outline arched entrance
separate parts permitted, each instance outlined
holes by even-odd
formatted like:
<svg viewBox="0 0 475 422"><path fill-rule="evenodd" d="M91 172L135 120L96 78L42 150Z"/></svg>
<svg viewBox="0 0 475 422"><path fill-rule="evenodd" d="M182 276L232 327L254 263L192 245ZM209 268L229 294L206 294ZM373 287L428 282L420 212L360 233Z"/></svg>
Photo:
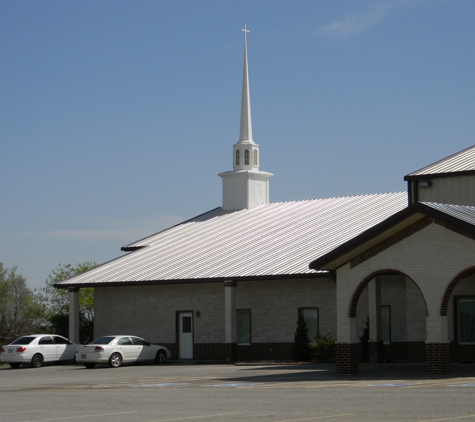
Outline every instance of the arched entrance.
<svg viewBox="0 0 475 422"><path fill-rule="evenodd" d="M374 362L396 361L425 362L426 319L428 314L427 303L419 286L412 278L400 270L389 268L385 268L371 273L364 277L357 285L349 299L347 311L348 324L352 334L347 337L353 341L341 347L343 353L337 354L337 373L357 373L359 369L359 362L369 361Z"/></svg>

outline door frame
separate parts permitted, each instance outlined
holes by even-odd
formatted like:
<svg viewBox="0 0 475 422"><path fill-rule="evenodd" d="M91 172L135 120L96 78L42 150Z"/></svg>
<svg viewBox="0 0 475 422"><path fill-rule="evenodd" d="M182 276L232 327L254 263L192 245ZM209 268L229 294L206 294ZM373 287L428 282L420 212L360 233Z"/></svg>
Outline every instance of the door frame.
<svg viewBox="0 0 475 422"><path fill-rule="evenodd" d="M191 332L191 356L190 360L194 358L194 312L191 310L179 310L181 311L176 311L176 340L178 356L177 355L178 359L181 359L180 356L181 341L180 322L180 317L184 314L189 314L191 317L191 325L192 323Z"/></svg>

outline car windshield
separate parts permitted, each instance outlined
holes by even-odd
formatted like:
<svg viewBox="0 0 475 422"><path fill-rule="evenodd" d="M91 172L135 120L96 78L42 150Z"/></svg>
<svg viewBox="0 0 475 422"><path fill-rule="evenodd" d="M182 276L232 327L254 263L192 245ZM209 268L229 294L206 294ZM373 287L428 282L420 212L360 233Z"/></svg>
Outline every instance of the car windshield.
<svg viewBox="0 0 475 422"><path fill-rule="evenodd" d="M90 343L88 344L95 344L106 345L110 343L115 337L110 337L111 336L107 337L103 337L96 339Z"/></svg>
<svg viewBox="0 0 475 422"><path fill-rule="evenodd" d="M11 344L20 345L26 345L31 343L36 337L28 336L23 336L25 337L21 337L11 343Z"/></svg>

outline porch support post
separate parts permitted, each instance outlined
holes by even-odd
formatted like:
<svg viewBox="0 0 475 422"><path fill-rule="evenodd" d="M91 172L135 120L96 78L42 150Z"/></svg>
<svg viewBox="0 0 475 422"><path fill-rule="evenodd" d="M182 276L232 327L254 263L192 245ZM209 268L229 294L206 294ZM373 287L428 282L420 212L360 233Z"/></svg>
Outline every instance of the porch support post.
<svg viewBox="0 0 475 422"><path fill-rule="evenodd" d="M384 362L384 347L381 336L381 317L380 313L381 305L381 283L378 276L368 284L368 304L369 326L369 358L370 362Z"/></svg>
<svg viewBox="0 0 475 422"><path fill-rule="evenodd" d="M68 287L69 297L69 339L73 342L79 343L79 288L75 287Z"/></svg>
<svg viewBox="0 0 475 422"><path fill-rule="evenodd" d="M236 359L237 342L237 325L236 321L237 317L236 312L236 282L231 280L224 280L225 292L225 331L224 354L224 359L228 362Z"/></svg>
<svg viewBox="0 0 475 422"><path fill-rule="evenodd" d="M426 373L431 374L444 374L450 372L450 344L448 340L447 317L438 315L429 315L426 319Z"/></svg>
<svg viewBox="0 0 475 422"><path fill-rule="evenodd" d="M336 370L337 374L359 374L359 364L361 352L360 348L360 344L355 338L357 335L357 322L356 318L352 318L346 317L345 326L346 329L342 332L343 324L338 323L338 331L337 336L338 340L336 346ZM347 335L342 335L345 331ZM342 338L343 341L339 340Z"/></svg>

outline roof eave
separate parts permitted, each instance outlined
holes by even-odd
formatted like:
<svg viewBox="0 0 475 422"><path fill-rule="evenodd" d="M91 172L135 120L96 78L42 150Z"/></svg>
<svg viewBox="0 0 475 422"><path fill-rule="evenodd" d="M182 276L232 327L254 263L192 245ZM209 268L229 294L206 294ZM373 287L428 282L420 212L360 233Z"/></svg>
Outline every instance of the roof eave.
<svg viewBox="0 0 475 422"><path fill-rule="evenodd" d="M467 171L447 172L443 173L421 174L411 174L407 175L404 177L404 181L407 181L423 179L438 178L451 177L462 176L471 175L475 175L475 170L465 170Z"/></svg>

